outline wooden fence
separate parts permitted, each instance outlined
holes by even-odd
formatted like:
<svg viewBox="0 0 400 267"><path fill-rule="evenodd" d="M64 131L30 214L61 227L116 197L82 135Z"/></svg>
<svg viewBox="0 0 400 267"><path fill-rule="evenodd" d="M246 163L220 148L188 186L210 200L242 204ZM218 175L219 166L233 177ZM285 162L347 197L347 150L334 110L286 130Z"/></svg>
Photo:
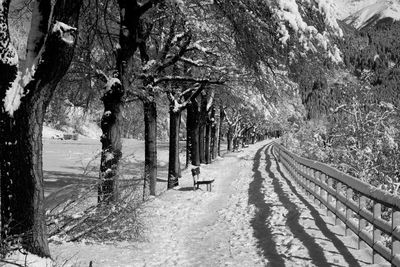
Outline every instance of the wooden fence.
<svg viewBox="0 0 400 267"><path fill-rule="evenodd" d="M400 198L394 195L374 187L360 180L348 175L320 162L310 160L294 155L280 145L274 142L273 146L274 152L280 161L305 193L322 207L326 207L326 212L335 216L335 223L343 222L346 228L346 236L352 232L358 236L358 247L360 249L363 242L372 248L373 254L372 259L373 263L378 263L384 259L394 266L400 266Z"/></svg>

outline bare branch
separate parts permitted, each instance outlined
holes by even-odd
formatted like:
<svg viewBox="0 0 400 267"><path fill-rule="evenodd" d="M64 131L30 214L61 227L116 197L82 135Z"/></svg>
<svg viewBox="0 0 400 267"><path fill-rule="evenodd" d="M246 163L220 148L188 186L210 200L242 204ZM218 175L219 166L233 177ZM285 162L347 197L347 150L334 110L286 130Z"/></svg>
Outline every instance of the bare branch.
<svg viewBox="0 0 400 267"><path fill-rule="evenodd" d="M140 15L144 14L147 11L158 4L164 1L165 0L149 0L145 2L140 4L139 7L139 11Z"/></svg>
<svg viewBox="0 0 400 267"><path fill-rule="evenodd" d="M154 83L155 85L160 83L167 82L188 82L206 84L215 84L222 85L226 82L225 81L219 80L213 80L201 78L188 77L184 76L165 76L154 80Z"/></svg>

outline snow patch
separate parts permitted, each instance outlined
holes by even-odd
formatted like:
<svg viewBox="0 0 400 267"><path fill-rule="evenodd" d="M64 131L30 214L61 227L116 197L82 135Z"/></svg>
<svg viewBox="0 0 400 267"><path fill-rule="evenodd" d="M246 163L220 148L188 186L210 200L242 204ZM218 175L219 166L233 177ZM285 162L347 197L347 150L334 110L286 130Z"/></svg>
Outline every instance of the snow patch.
<svg viewBox="0 0 400 267"><path fill-rule="evenodd" d="M31 69L27 69L24 75L19 71L15 79L12 83L8 90L6 91L6 95L3 101L5 110L8 112L11 117L12 117L14 113L19 107L21 103L21 99L24 95L24 89L27 84L34 79L33 78L33 77L35 73L35 66L33 65Z"/></svg>
<svg viewBox="0 0 400 267"><path fill-rule="evenodd" d="M70 33L76 32L77 30L77 28L75 28L64 23L59 21L56 21L53 26L52 31L54 33L59 33L61 37L62 40L66 43L70 45L74 44L75 40L75 37Z"/></svg>
<svg viewBox="0 0 400 267"><path fill-rule="evenodd" d="M344 21L358 29L361 29L378 21L384 18L391 18L395 20L400 20L400 4L398 1L390 0L384 1L377 1L371 4L364 7L355 13L346 18Z"/></svg>
<svg viewBox="0 0 400 267"><path fill-rule="evenodd" d="M7 47L3 48L4 53L1 53L0 56L0 62L11 66L18 66L19 58L17 52L17 51L14 46L10 42Z"/></svg>
<svg viewBox="0 0 400 267"><path fill-rule="evenodd" d="M117 78L111 78L109 79L108 79L106 84L105 87L107 92L110 91L111 91L111 89L115 84L120 85L121 85L121 81Z"/></svg>
<svg viewBox="0 0 400 267"><path fill-rule="evenodd" d="M17 251L13 253L6 257L6 261L12 263L10 266L20 266L39 267L50 267L54 266L54 262L49 258L42 258L36 255L23 251Z"/></svg>

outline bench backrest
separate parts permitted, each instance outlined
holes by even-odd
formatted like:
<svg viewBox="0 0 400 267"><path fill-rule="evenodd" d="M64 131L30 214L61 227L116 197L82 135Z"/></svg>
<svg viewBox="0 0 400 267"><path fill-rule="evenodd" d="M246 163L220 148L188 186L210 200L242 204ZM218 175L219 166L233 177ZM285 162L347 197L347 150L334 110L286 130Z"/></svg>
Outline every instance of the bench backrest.
<svg viewBox="0 0 400 267"><path fill-rule="evenodd" d="M191 169L192 175L192 176L196 176L197 174L197 177L200 173L200 167L195 168Z"/></svg>

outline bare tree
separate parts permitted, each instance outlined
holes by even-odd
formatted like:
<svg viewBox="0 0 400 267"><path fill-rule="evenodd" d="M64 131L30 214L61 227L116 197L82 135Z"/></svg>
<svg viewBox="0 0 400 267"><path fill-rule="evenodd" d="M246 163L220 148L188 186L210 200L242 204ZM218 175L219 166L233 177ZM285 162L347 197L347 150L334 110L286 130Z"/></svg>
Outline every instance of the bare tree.
<svg viewBox="0 0 400 267"><path fill-rule="evenodd" d="M115 182L118 176L119 163L122 156L121 128L121 109L124 102L125 93L129 85L129 70L132 66L134 55L140 44L140 18L150 9L163 0L150 0L146 2L138 1L118 0L118 8L120 12L119 27L118 48L116 52L116 61L114 75L107 80L106 91L102 98L104 105L104 111L101 122L101 126L103 134L101 138L102 147L102 151L100 171L100 184L98 190L98 199L100 203L109 203L114 201L117 195Z"/></svg>

